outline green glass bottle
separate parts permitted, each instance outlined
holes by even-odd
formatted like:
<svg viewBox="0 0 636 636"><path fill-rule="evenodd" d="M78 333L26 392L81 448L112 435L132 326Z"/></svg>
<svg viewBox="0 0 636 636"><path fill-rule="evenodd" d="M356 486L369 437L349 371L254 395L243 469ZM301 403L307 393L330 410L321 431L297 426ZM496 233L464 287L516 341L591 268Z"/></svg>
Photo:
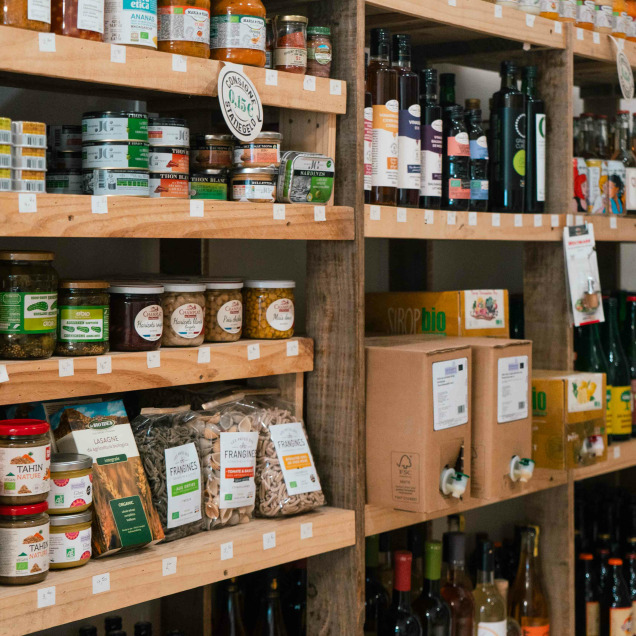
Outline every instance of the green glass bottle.
<svg viewBox="0 0 636 636"><path fill-rule="evenodd" d="M533 66L523 67L522 74L522 92L526 97L526 152L525 213L543 213L545 200L546 146L546 126L545 103L538 97L536 84L537 80L537 67Z"/></svg>
<svg viewBox="0 0 636 636"><path fill-rule="evenodd" d="M455 89L455 73L443 73L439 75L440 85L440 104L443 108L449 106L456 106Z"/></svg>
<svg viewBox="0 0 636 636"><path fill-rule="evenodd" d="M366 538L365 563L366 568L365 581L365 615L364 632L365 636L376 636L380 625L389 606L389 597L378 577L379 555L379 535L374 535Z"/></svg>
<svg viewBox="0 0 636 636"><path fill-rule="evenodd" d="M442 597L440 591L442 544L433 540L425 543L425 561L424 588L421 595L413 602L413 609L420 619L424 636L449 636L451 624L451 615L449 607Z"/></svg>

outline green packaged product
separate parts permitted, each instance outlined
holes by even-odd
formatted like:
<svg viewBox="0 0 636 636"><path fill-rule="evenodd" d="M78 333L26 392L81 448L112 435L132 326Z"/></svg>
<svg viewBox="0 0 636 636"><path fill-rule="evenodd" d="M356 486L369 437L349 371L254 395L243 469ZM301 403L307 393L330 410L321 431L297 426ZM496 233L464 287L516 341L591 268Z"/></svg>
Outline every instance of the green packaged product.
<svg viewBox="0 0 636 636"><path fill-rule="evenodd" d="M334 160L321 154L287 151L282 156L279 170L278 185L277 190L279 203L302 203L325 204L330 200L333 189L335 166Z"/></svg>

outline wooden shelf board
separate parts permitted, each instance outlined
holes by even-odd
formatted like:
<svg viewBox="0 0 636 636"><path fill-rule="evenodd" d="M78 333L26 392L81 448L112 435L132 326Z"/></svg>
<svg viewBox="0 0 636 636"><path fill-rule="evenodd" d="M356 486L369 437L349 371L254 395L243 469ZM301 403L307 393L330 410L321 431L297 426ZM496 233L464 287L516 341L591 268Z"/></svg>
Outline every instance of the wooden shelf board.
<svg viewBox="0 0 636 636"><path fill-rule="evenodd" d="M625 442L613 443L608 449L608 459L604 462L599 463L584 467L573 469L572 473L575 481L581 480L618 471L626 468L630 468L636 466L636 438Z"/></svg>
<svg viewBox="0 0 636 636"><path fill-rule="evenodd" d="M365 217L364 222L366 238L408 238L434 240L440 239L461 240L557 242L562 240L563 226L568 225L581 224L585 222L594 224L596 241L636 242L636 217L616 217L612 219L607 217L587 215L516 214L504 213L497 215L490 213L451 212L436 210L429 210L365 205Z"/></svg>
<svg viewBox="0 0 636 636"><path fill-rule="evenodd" d="M51 572L41 584L27 586L1 587L0 592L0 636L22 636L27 625L29 632L44 629L93 616L97 613L116 611L121 608L277 565L354 545L355 541L355 515L353 511L326 507L307 514L280 519L255 519L249 523L203 533L168 543L149 547L137 551L89 561L88 565L78 568ZM38 609L38 590L55 586L55 606ZM110 591L93 595L93 578L108 573L110 578ZM163 576L163 559L177 557L176 573ZM267 550L263 549L263 534L276 532L276 547ZM221 560L221 546L229 541L233 543L233 559ZM311 524L311 537L301 538L302 524Z"/></svg>
<svg viewBox="0 0 636 636"><path fill-rule="evenodd" d="M160 367L148 368L147 352L113 352L108 354L111 358L111 373L97 374L97 367L102 356L92 356L69 358L54 357L46 360L24 361L0 361L6 367L8 382L0 383L0 404L10 404L122 392L127 391L274 375L313 371L313 341L308 338L297 337L285 340L242 340L232 343L204 343L203 347L210 347L210 363L198 363L199 348L160 348ZM74 375L60 378L59 365L62 360L73 360ZM248 349L249 345L258 345L260 355L258 359L248 360ZM287 345L292 340L298 341L298 355L288 356Z"/></svg>
<svg viewBox="0 0 636 636"><path fill-rule="evenodd" d="M39 46L39 34L25 29L0 26L0 73L13 73L57 79L63 85L73 82L93 83L94 90L101 90L99 84L131 89L131 94L140 91L156 91L186 95L217 97L217 78L224 63L218 61L187 56L187 72L173 70L173 54L133 47L125 47L125 64L111 62L111 44L55 35L55 52L41 52ZM277 85L266 84L266 69L244 66L243 71L255 84L264 105L328 113L341 114L346 113L346 83L340 82L340 94L332 94L332 85L327 78L316 78L316 91L304 90L304 75L279 72ZM37 88L37 81L30 80L28 88Z"/></svg>
<svg viewBox="0 0 636 636"><path fill-rule="evenodd" d="M448 515L460 513L517 498L532 493L541 491L567 483L567 471L558 471L543 469L536 469L533 478L526 484L520 484L521 488L512 493L507 497L499 499L490 499L486 500L473 498L465 501L458 501L455 505L451 505L446 509L437 511L433 513L420 513L396 510L368 504L365 508L365 537L379 533L390 531L426 521L442 518Z"/></svg>
<svg viewBox="0 0 636 636"><path fill-rule="evenodd" d="M69 195L47 194L36 195L37 213L19 213L20 197L18 193L2 193L0 197L0 233L5 236L54 237L187 238L272 239L321 240L352 240L354 236L354 217L352 207L325 206L325 221L316 221L314 205L303 204L285 205L285 219L280 220L273 217L273 204L255 204L242 202L204 201L204 217L191 216L191 200L132 197L107 197L108 214L92 214L92 197L85 195Z"/></svg>

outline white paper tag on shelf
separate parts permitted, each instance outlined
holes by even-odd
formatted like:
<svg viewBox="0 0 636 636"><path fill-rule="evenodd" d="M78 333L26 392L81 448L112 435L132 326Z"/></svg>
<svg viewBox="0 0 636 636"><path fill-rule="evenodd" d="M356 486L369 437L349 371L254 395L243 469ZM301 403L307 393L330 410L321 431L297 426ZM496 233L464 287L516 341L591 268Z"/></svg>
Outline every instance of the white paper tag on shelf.
<svg viewBox="0 0 636 636"><path fill-rule="evenodd" d="M222 561L224 560L233 559L233 542L232 541L221 544L220 549L220 557Z"/></svg>
<svg viewBox="0 0 636 636"><path fill-rule="evenodd" d="M287 357L295 357L299 355L299 344L297 340L291 340L287 342L286 349Z"/></svg>
<svg viewBox="0 0 636 636"><path fill-rule="evenodd" d="M97 374L110 374L112 371L112 359L110 355L104 355L96 357L96 368Z"/></svg>
<svg viewBox="0 0 636 636"><path fill-rule="evenodd" d="M326 207L324 206L314 206L314 221L317 222L325 222L326 220Z"/></svg>
<svg viewBox="0 0 636 636"><path fill-rule="evenodd" d="M204 200L190 200L190 217L197 217L201 218L204 217Z"/></svg>
<svg viewBox="0 0 636 636"><path fill-rule="evenodd" d="M458 359L436 362L432 364L433 416L434 430L436 431L466 424L468 420L468 361L466 357Z"/></svg>
<svg viewBox="0 0 636 636"><path fill-rule="evenodd" d="M162 559L162 575L167 576L176 574L177 570L177 557L168 557Z"/></svg>
<svg viewBox="0 0 636 636"><path fill-rule="evenodd" d="M613 455L614 455L614 459L619 459L621 455L621 451L620 446L616 446L615 444Z"/></svg>
<svg viewBox="0 0 636 636"><path fill-rule="evenodd" d="M108 214L108 196L91 196L91 210L93 214Z"/></svg>
<svg viewBox="0 0 636 636"><path fill-rule="evenodd" d="M93 594L97 594L106 592L110 591L110 574L105 572L104 574L96 575L92 577L92 588Z"/></svg>
<svg viewBox="0 0 636 636"><path fill-rule="evenodd" d="M72 358L59 359L58 363L59 377L69 377L74 375L74 362Z"/></svg>
<svg viewBox="0 0 636 636"><path fill-rule="evenodd" d="M577 40L582 41L584 40L584 30L581 28L576 28L576 30Z"/></svg>
<svg viewBox="0 0 636 636"><path fill-rule="evenodd" d="M593 35L593 43L596 44L600 44L600 33L595 31L592 35Z"/></svg>
<svg viewBox="0 0 636 636"><path fill-rule="evenodd" d="M402 207L398 207L397 210L397 222L406 223L407 221L407 212L406 208Z"/></svg>
<svg viewBox="0 0 636 636"><path fill-rule="evenodd" d="M541 214L534 214L534 227L542 227L543 223L543 215Z"/></svg>
<svg viewBox="0 0 636 636"><path fill-rule="evenodd" d="M468 222L469 226L477 226L478 218L477 213L475 212L469 212L468 217Z"/></svg>
<svg viewBox="0 0 636 636"><path fill-rule="evenodd" d="M148 351L147 354L147 369L156 368L160 367L160 351Z"/></svg>
<svg viewBox="0 0 636 636"><path fill-rule="evenodd" d="M187 72L187 58L185 55L173 54L172 57L172 70L176 72Z"/></svg>
<svg viewBox="0 0 636 636"><path fill-rule="evenodd" d="M576 215L575 218L575 224L577 225L581 225L585 224L583 215Z"/></svg>
<svg viewBox="0 0 636 636"><path fill-rule="evenodd" d="M300 528L300 536L301 540L313 538L313 522L304 522L306 523L301 523Z"/></svg>
<svg viewBox="0 0 636 636"><path fill-rule="evenodd" d="M503 17L503 13L502 6L500 5L495 5L494 8L494 17L497 18L501 18Z"/></svg>
<svg viewBox="0 0 636 636"><path fill-rule="evenodd" d="M112 63L119 63L126 64L126 46L114 44L111 44L111 53L110 58Z"/></svg>
<svg viewBox="0 0 636 636"><path fill-rule="evenodd" d="M278 71L271 69L266 69L265 84L271 86L278 86Z"/></svg>
<svg viewBox="0 0 636 636"><path fill-rule="evenodd" d="M534 14L526 13L526 25L531 28L534 27L536 17ZM524 47L526 43L524 43Z"/></svg>
<svg viewBox="0 0 636 636"><path fill-rule="evenodd" d="M553 214L551 216L551 227L559 227L559 215Z"/></svg>
<svg viewBox="0 0 636 636"><path fill-rule="evenodd" d="M574 219L573 215L571 214L567 214L566 217L566 226L570 226L573 225Z"/></svg>
<svg viewBox="0 0 636 636"><path fill-rule="evenodd" d="M256 343L255 344L251 344L247 346L247 355L248 361L256 360L260 358L260 345Z"/></svg>
<svg viewBox="0 0 636 636"><path fill-rule="evenodd" d="M39 52L55 52L56 50L55 33L39 33Z"/></svg>
<svg viewBox="0 0 636 636"><path fill-rule="evenodd" d="M456 0L448 0L448 5L452 7L456 7L457 5L457 4Z"/></svg>
<svg viewBox="0 0 636 636"><path fill-rule="evenodd" d="M285 220L285 205L283 204L273 204L273 219L276 220Z"/></svg>
<svg viewBox="0 0 636 636"><path fill-rule="evenodd" d="M197 364L209 364L211 359L210 352L210 347L199 347L197 355Z"/></svg>
<svg viewBox="0 0 636 636"><path fill-rule="evenodd" d="M521 214L515 214L514 217L514 226L517 227L523 227L523 215Z"/></svg>
<svg viewBox="0 0 636 636"><path fill-rule="evenodd" d="M307 91L312 91L312 92L316 90L316 80L315 76L311 75L305 75L304 78L303 88Z"/></svg>
<svg viewBox="0 0 636 636"><path fill-rule="evenodd" d="M37 212L37 199L35 194L25 193L21 193L18 195L19 213L33 213Z"/></svg>
<svg viewBox="0 0 636 636"><path fill-rule="evenodd" d="M381 210L380 206L372 205L370 207L370 220L380 221L381 217Z"/></svg>
<svg viewBox="0 0 636 636"><path fill-rule="evenodd" d="M334 79L330 79L330 94L339 96L342 95L342 84L341 80Z"/></svg>
<svg viewBox="0 0 636 636"><path fill-rule="evenodd" d="M268 533L264 533L262 537L263 543L263 550L272 549L276 547L276 532L270 532Z"/></svg>
<svg viewBox="0 0 636 636"><path fill-rule="evenodd" d="M8 382L9 378L6 365L0 365L0 383Z"/></svg>
<svg viewBox="0 0 636 636"><path fill-rule="evenodd" d="M555 34L562 34L562 25L560 21L554 21L554 26Z"/></svg>
<svg viewBox="0 0 636 636"><path fill-rule="evenodd" d="M425 210L424 212L425 220L425 224L433 224L434 222L434 211L432 210Z"/></svg>
<svg viewBox="0 0 636 636"><path fill-rule="evenodd" d="M617 221L616 217L610 217L609 222L610 220L610 229L617 229Z"/></svg>
<svg viewBox="0 0 636 636"><path fill-rule="evenodd" d="M446 221L447 219L447 225L452 226L456 225L456 221L457 215L456 217L456 212L450 211L447 214Z"/></svg>
<svg viewBox="0 0 636 636"><path fill-rule="evenodd" d="M37 590L37 605L38 609L47 607L54 606L56 601L55 586L51 586Z"/></svg>
<svg viewBox="0 0 636 636"><path fill-rule="evenodd" d="M492 217L491 219L493 228L494 227L499 227L500 225L500 213L492 213Z"/></svg>

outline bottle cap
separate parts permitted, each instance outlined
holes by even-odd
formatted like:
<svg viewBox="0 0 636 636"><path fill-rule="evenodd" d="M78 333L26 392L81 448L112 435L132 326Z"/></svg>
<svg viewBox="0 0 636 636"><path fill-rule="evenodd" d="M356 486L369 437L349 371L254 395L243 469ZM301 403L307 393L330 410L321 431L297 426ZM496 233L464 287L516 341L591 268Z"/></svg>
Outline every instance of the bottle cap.
<svg viewBox="0 0 636 636"><path fill-rule="evenodd" d="M411 576L412 556L411 552L403 550L399 550L394 553L395 566L394 589L398 591L407 592L411 590Z"/></svg>
<svg viewBox="0 0 636 636"><path fill-rule="evenodd" d="M437 541L427 541L425 545L425 578L429 580L439 580L441 576L441 560L442 544Z"/></svg>
<svg viewBox="0 0 636 636"><path fill-rule="evenodd" d="M579 558L579 560L588 561L592 561L595 559L594 558L593 554L587 553L581 553L578 558Z"/></svg>
<svg viewBox="0 0 636 636"><path fill-rule="evenodd" d="M623 564L623 560L619 558L611 558L610 560L609 558L608 564L611 566L622 566Z"/></svg>
<svg viewBox="0 0 636 636"><path fill-rule="evenodd" d="M412 554L414 558L422 556L423 548L422 534L421 527L418 525L408 526L407 535L407 543L408 547Z"/></svg>
<svg viewBox="0 0 636 636"><path fill-rule="evenodd" d="M437 70L433 68L425 68L420 71L421 78L423 83L433 82L437 83L438 75Z"/></svg>
<svg viewBox="0 0 636 636"><path fill-rule="evenodd" d="M501 62L501 73L503 74L516 73L517 69L517 66L515 62L510 60L505 60Z"/></svg>
<svg viewBox="0 0 636 636"><path fill-rule="evenodd" d="M454 85L455 83L455 74L453 73L443 73L439 75L440 82L441 84L450 85Z"/></svg>
<svg viewBox="0 0 636 636"><path fill-rule="evenodd" d="M494 551L492 542L487 540L481 543L479 547L479 555L478 570L485 572L492 572L494 569Z"/></svg>
<svg viewBox="0 0 636 636"><path fill-rule="evenodd" d="M535 66L524 66L522 70L522 75L525 77L533 77L531 78L537 77L537 67Z"/></svg>
<svg viewBox="0 0 636 636"><path fill-rule="evenodd" d="M447 117L452 118L459 118L463 117L464 112L462 107L458 105L452 105L444 107L444 112Z"/></svg>
<svg viewBox="0 0 636 636"><path fill-rule="evenodd" d="M444 538L447 538L448 545L447 560L448 564L458 564L463 566L465 564L466 538L465 534L458 532L445 533Z"/></svg>

